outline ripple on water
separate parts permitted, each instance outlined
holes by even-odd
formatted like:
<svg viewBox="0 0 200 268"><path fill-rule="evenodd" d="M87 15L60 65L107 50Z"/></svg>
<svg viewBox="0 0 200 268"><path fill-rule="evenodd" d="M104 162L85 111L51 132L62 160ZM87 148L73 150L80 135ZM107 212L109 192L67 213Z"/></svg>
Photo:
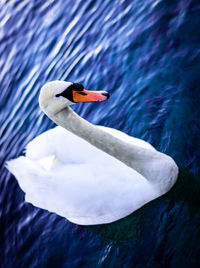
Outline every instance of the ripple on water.
<svg viewBox="0 0 200 268"><path fill-rule="evenodd" d="M1 173L0 204L2 249L0 253L2 265L6 267L119 267L144 266L153 267L160 264L174 267L178 265L199 267L199 234L198 230L199 216L199 147L200 142L199 73L200 63L199 38L199 2L194 0L168 1L118 1L113 5L112 1L50 1L14 1L0 1L0 99L1 103L0 110L1 140L0 138ZM26 144L36 136L55 125L38 109L38 95L41 87L46 81L61 79L81 82L89 89L102 89L110 92L111 98L107 102L100 104L79 104L73 107L79 114L91 122L117 128L127 133L148 141L161 151L172 156L181 168L179 179L172 191L142 208L128 217L115 223L103 226L85 227L77 226L54 214L34 207L24 202L24 194L20 189L15 178L8 173L4 166L5 161L23 154Z"/></svg>

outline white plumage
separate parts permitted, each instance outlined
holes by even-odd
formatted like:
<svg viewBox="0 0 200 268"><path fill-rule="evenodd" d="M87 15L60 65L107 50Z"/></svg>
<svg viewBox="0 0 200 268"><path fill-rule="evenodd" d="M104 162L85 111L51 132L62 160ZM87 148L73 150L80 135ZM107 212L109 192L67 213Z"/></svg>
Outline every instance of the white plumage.
<svg viewBox="0 0 200 268"><path fill-rule="evenodd" d="M18 181L21 188L25 193L25 199L34 205L58 214L66 218L75 223L84 225L110 223L128 215L150 201L167 192L173 185L177 179L178 169L174 161L168 156L158 152L149 143L129 136L117 130L109 128L91 125L67 108L67 113L62 111L60 115L52 111L46 114L56 122L58 122L66 128L59 126L45 132L30 142L27 146L26 155L10 161L7 164L8 169L14 174ZM59 87L60 81L51 82L52 97L58 90L61 91ZM43 86L42 92L48 91L48 87ZM44 104L40 98L40 105L44 109ZM77 129L77 135L84 137L79 137L73 134ZM73 123L77 120L80 120L80 124ZM106 141L103 145L101 150L102 141ZM48 104L48 111L50 111L50 104ZM86 129L91 127L87 133ZM132 157L133 154L133 159L125 159ZM85 130L81 132L81 127ZM64 101L62 98L62 106ZM66 130L67 127L70 131Z"/></svg>

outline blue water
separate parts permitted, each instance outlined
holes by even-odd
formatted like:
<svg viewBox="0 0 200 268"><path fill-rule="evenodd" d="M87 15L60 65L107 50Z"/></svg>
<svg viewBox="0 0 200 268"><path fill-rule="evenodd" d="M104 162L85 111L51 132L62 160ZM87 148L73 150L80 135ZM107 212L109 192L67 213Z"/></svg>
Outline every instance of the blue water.
<svg viewBox="0 0 200 268"><path fill-rule="evenodd" d="M0 122L1 133L0 146L1 167L0 198L0 267L7 267L114 267L200 267L200 261L200 209L200 96L199 92L200 82L200 1L190 0L160 0L109 1L93 0L81 1L59 0L55 1L13 0L14 1L0 1ZM81 82L88 89L109 91L111 98L106 102L98 104L78 104L74 107L75 111L92 123L113 127L149 142L159 150L172 156L180 167L180 175L177 183L171 191L162 197L148 204L128 217L112 224L86 227L76 225L57 215L32 206L24 201L24 195L16 180L4 167L5 161L23 154L26 144L36 136L55 125L40 111L38 104L38 95L41 87L45 82L57 79Z"/></svg>

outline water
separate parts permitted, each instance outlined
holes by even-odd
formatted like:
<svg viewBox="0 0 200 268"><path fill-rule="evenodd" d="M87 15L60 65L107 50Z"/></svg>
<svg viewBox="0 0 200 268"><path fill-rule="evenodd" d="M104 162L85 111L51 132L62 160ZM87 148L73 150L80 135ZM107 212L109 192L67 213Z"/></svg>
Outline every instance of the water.
<svg viewBox="0 0 200 268"><path fill-rule="evenodd" d="M53 1L13 1L0 1L0 104L1 147L0 228L0 266L5 267L159 267L200 267L200 236L199 227L200 181L199 177L200 161L200 122L200 100L199 87L200 51L199 47L200 37L200 4L196 0L162 1L147 0L121 1L67 1L63 0ZM37 208L24 202L24 194L19 187L15 178L5 169L4 164L6 160L17 157L22 154L27 143L36 136L55 125L38 109L38 96L41 86L47 81L56 79L82 82L87 89L107 90L111 95L109 101L99 104L77 104L74 108L76 112L91 122L117 128L127 133L148 141L159 150L172 156L180 167L179 180L173 189L164 196L148 204L128 217L112 224L88 227L78 226L57 215Z"/></svg>

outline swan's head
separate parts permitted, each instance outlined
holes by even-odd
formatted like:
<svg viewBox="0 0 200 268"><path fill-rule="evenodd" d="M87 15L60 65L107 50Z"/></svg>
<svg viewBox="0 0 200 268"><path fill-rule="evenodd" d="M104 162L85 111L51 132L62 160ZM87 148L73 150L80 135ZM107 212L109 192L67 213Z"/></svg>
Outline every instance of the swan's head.
<svg viewBox="0 0 200 268"><path fill-rule="evenodd" d="M109 98L109 94L105 91L91 91L85 90L82 84L78 83L62 81L53 81L51 82L47 82L42 88L40 92L39 100L39 104L42 110L46 113L50 114L54 114L62 110L68 106L79 102L97 102L106 100Z"/></svg>

